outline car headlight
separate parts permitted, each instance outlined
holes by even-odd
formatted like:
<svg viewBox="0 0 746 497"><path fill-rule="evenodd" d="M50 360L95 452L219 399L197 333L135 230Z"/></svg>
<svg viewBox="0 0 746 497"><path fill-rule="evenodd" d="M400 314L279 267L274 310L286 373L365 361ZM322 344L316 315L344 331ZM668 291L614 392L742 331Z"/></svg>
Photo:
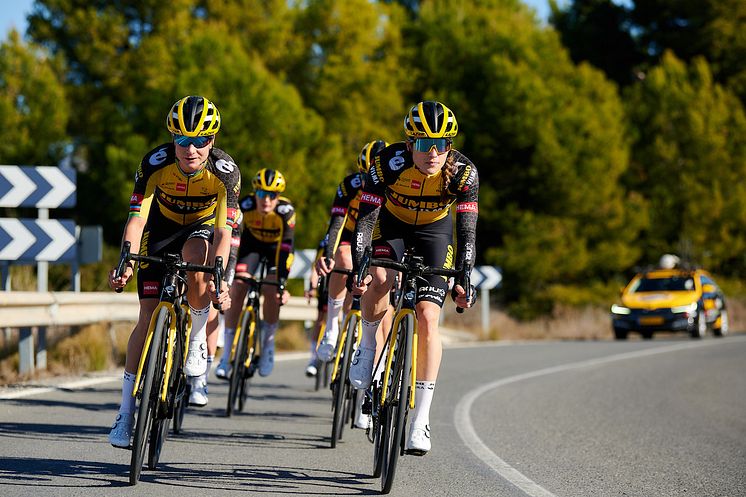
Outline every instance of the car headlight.
<svg viewBox="0 0 746 497"><path fill-rule="evenodd" d="M671 311L673 312L671 313L694 313L697 309L697 302L682 306L680 306L672 307Z"/></svg>
<svg viewBox="0 0 746 497"><path fill-rule="evenodd" d="M631 311L629 308L615 304L611 306L611 312L612 314L623 315L627 315L631 313Z"/></svg>

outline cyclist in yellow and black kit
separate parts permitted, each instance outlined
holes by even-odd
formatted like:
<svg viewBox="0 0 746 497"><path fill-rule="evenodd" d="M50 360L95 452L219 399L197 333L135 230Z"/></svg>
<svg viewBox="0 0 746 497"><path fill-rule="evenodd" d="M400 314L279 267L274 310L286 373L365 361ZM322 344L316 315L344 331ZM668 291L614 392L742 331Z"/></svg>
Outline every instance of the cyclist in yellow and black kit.
<svg viewBox="0 0 746 497"><path fill-rule="evenodd" d="M412 107L403 122L407 141L393 144L380 152L369 172L360 202L357 226L353 238L353 260L357 267L366 248L372 245L374 257L401 260L405 248L412 247L428 266L462 268L467 276L474 264L479 185L476 167L469 159L452 147L452 139L458 132L457 121L452 111L440 102L424 101ZM416 307L418 330L415 405L406 448L411 453L421 455L430 450L429 411L442 353L442 346L438 330L438 320L449 285L444 277L432 276L419 288ZM388 293L395 280L395 271L374 267L364 282L355 282L354 292L364 294L362 301L363 335L360 346L355 353L349 375L351 384L364 390L370 386L377 343L376 332L388 306ZM452 294L458 307L470 307L462 281L457 281ZM451 208L455 204L457 249L454 255Z"/></svg>
<svg viewBox="0 0 746 497"><path fill-rule="evenodd" d="M285 190L286 184L284 176L279 171L265 168L260 170L252 181L255 192L245 197L239 202L243 217L235 275L240 276L251 277L263 257L268 261L266 280L283 281L287 279L294 251L295 211L290 200L279 195ZM276 286L265 285L261 290L264 297L261 322L263 341L263 351L260 357L258 368L260 376L267 376L272 372L274 361L274 338L279 322L279 302L286 303L289 297L289 293L278 294ZM237 304L225 312L225 333L223 354L216 370L216 376L228 380L230 372L230 348L242 309ZM243 302L247 291L247 285L237 278L231 286L230 295L233 302Z"/></svg>
<svg viewBox="0 0 746 497"><path fill-rule="evenodd" d="M237 212L240 178L239 168L228 154L213 145L221 123L219 111L213 103L201 96L187 96L176 102L171 108L167 117L167 127L174 141L159 146L146 154L136 172L129 217L124 229L123 242L130 242L132 252L154 256L175 252L180 253L185 261L198 264L212 264L217 255L227 261ZM142 263L138 267L138 291L140 302L138 322L129 338L122 392L122 404L108 439L114 447L129 448L134 416L135 399L132 395L135 375L152 313L158 302L164 269L160 266ZM206 327L211 301L217 303L214 283L209 274L189 272L187 298L191 308L192 328L185 372L191 377L201 377L208 368L206 350ZM109 282L112 289L122 289L133 276L134 266L130 263L121 277L115 277L116 270L110 271ZM219 303L226 309L230 304L229 293L221 291Z"/></svg>
<svg viewBox="0 0 746 497"><path fill-rule="evenodd" d="M375 140L364 145L358 157L357 163L359 171L349 175L339 184L331 208L331 216L327 236L327 243L322 257L316 260L316 271L329 277L328 290L327 320L325 331L317 351L319 359L329 362L333 357L339 332L338 315L345 302L347 275L339 273L331 273L333 268L352 269L352 259L350 246L358 215L358 206L365 182L365 177L376 154L389 145L382 140Z"/></svg>

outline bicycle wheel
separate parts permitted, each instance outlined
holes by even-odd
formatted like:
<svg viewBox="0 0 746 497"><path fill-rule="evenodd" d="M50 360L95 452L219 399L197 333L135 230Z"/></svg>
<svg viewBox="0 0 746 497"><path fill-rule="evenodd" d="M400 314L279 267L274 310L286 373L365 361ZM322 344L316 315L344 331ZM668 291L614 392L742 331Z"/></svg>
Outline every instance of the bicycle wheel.
<svg viewBox="0 0 746 497"><path fill-rule="evenodd" d="M226 412L226 416L230 417L236 407L245 374L245 365L247 345L248 326L251 320L251 313L248 309L244 309L241 316L241 324L240 331L233 357L229 390Z"/></svg>
<svg viewBox="0 0 746 497"><path fill-rule="evenodd" d="M248 397L250 381L256 371L261 347L261 334L256 319L256 314L252 313L252 320L249 327L248 346L246 350L246 358L243 364L243 373L240 385L238 399L238 411L243 412Z"/></svg>
<svg viewBox="0 0 746 497"><path fill-rule="evenodd" d="M344 341L335 376L333 383L333 418L331 440L331 447L335 449L337 440L341 440L343 433L344 425L346 422L351 388L348 377L350 361L352 350L352 345L359 316L353 313L350 316L347 327L344 332Z"/></svg>
<svg viewBox="0 0 746 497"><path fill-rule="evenodd" d="M322 377L328 370L328 361L320 361L317 357L317 362L319 366L315 378L315 391L319 391L323 383L327 383L323 386L328 386L328 380ZM317 349L325 332L325 323L322 322L318 334L316 342L316 347Z"/></svg>
<svg viewBox="0 0 746 497"><path fill-rule="evenodd" d="M391 380L389 386L389 404L386 419L383 467L382 468L382 493L386 494L390 492L393 484L398 457L403 451L404 437L406 418L409 407L409 401L412 359L413 325L411 315L407 315L400 323L397 338L395 365L392 370Z"/></svg>
<svg viewBox="0 0 746 497"><path fill-rule="evenodd" d="M371 421L372 437L374 446L373 457L374 468L373 473L373 477L380 477L382 472L384 449L383 451L384 433L384 428L386 424L386 418L387 408L380 406L380 385L377 381L373 386L372 411Z"/></svg>
<svg viewBox="0 0 746 497"><path fill-rule="evenodd" d="M189 396L191 392L191 388L187 381L182 385L183 392L178 399L175 407L173 423L173 430L176 435L182 433L183 419L187 409Z"/></svg>
<svg viewBox="0 0 746 497"><path fill-rule="evenodd" d="M134 486L138 482L142 468L146 446L152 422L157 410L160 380L162 374L163 340L170 316L168 309L164 307L160 311L157 317L152 338L144 364L143 377L141 381L142 387L136 425L133 440L133 444L130 467L130 484Z"/></svg>
<svg viewBox="0 0 746 497"><path fill-rule="evenodd" d="M176 380L173 389L174 395L173 430L174 434L180 434L182 430L183 419L187 409L190 392L190 386L184 374L181 366L183 363L185 343L184 342L185 332L178 332L179 336L177 338L174 351L174 358L175 364L174 373ZM182 325L182 331L186 326L185 321Z"/></svg>

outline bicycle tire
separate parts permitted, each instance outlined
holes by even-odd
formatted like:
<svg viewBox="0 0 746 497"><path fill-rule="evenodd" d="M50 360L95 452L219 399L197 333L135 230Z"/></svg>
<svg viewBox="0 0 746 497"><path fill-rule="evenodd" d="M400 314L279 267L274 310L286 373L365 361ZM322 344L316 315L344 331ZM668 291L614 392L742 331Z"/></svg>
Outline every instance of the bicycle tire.
<svg viewBox="0 0 746 497"><path fill-rule="evenodd" d="M183 419L187 409L188 403L188 399L191 393L191 388L187 381L184 387L184 391L182 395L181 399L179 399L176 405L174 414L173 427L174 434L181 434L183 426Z"/></svg>
<svg viewBox="0 0 746 497"><path fill-rule="evenodd" d="M373 473L373 477L377 478L381 476L383 464L383 458L384 452L383 448L384 438L384 428L386 424L386 419L387 411L386 407L380 406L380 388L377 384L373 389L374 393L372 401L372 410L378 414L371 416L374 449L373 454L373 462L374 466Z"/></svg>
<svg viewBox="0 0 746 497"><path fill-rule="evenodd" d="M253 333L249 334L247 339L250 343L246 350L246 358L244 362L243 373L240 383L238 402L238 411L242 413L248 399L248 395L251 378L256 370L259 357L261 335L258 322L256 322L256 313L254 313ZM257 309L257 304L252 308Z"/></svg>
<svg viewBox="0 0 746 497"><path fill-rule="evenodd" d="M165 371L168 337L170 323L168 319L164 324L166 329L162 331L161 337L165 338L161 342L158 353L159 361L156 365L155 385L157 386L157 392L154 392L156 405L155 411L151 425L148 444L148 454L147 467L151 470L155 470L160 457L162 447L167 437L169 425L168 419L171 390L174 380L173 374L170 379L170 383L166 389L166 399L165 403L161 401L159 396L165 380Z"/></svg>
<svg viewBox="0 0 746 497"><path fill-rule="evenodd" d="M161 348L163 334L162 329L169 316L168 308L161 308L158 315L153 335L147 354L145 362L144 377L141 381L142 387L134 436L130 466L130 485L136 485L139 480L142 469L147 441L151 425L157 406L157 399L153 398L152 389L155 379L156 370L159 360L158 352Z"/></svg>
<svg viewBox="0 0 746 497"><path fill-rule="evenodd" d="M190 385L183 373L184 352L185 340L186 317L184 317L181 325L182 329L178 332L174 353L174 359L178 365L174 370L178 380L174 392L174 399L173 430L174 434L180 434L182 431L183 421L188 405L188 401L191 391Z"/></svg>
<svg viewBox="0 0 746 497"><path fill-rule="evenodd" d="M237 405L237 401L241 387L240 383L244 380L244 376L247 342L247 331L248 319L250 319L250 313L246 308L241 315L241 325L240 332L236 346L232 363L229 391L226 412L226 416L230 417Z"/></svg>
<svg viewBox="0 0 746 497"><path fill-rule="evenodd" d="M396 353L396 366L391 387L391 400L387 417L388 435L390 435L386 443L386 453L382 470L382 493L388 494L393 486L398 458L403 451L406 420L409 407L409 401L412 360L413 324L411 316L405 316L400 323L399 333L397 337L398 343Z"/></svg>
<svg viewBox="0 0 746 497"><path fill-rule="evenodd" d="M355 327L357 326L358 315L352 314L349 319L347 328L345 331L345 338L338 366L338 374L335 375L336 388L333 388L333 418L331 440L331 447L335 449L337 441L342 439L346 417L346 408L345 402L349 395L349 390L350 386L348 376Z"/></svg>

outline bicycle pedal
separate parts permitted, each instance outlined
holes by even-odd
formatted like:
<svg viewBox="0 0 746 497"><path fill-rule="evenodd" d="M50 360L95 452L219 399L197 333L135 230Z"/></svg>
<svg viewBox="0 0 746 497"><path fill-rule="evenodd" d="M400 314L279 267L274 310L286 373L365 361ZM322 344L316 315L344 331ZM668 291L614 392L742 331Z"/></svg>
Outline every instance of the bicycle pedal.
<svg viewBox="0 0 746 497"><path fill-rule="evenodd" d="M372 414L372 402L370 398L367 394L367 391L365 397L361 406L361 410L362 414L366 414L368 415Z"/></svg>

